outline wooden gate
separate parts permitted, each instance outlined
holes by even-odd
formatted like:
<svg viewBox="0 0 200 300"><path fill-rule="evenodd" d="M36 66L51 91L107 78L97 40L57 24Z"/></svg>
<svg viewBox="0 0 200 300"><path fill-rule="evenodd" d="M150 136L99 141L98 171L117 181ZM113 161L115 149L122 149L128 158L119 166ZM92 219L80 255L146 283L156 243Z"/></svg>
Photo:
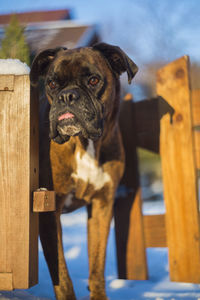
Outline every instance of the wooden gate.
<svg viewBox="0 0 200 300"><path fill-rule="evenodd" d="M122 183L126 188L127 194L122 196L117 199L115 210L116 237L117 245L119 278L144 280L148 278L147 266L145 253L146 247L169 247L169 266L171 280L176 281L200 283L200 234L199 219L198 178L200 166L200 90L192 91L190 85L189 57L185 56L161 68L157 74L157 98L134 103L131 99L123 102L120 120L124 142L131 147L126 149L126 170ZM141 147L158 153L160 151L162 166L166 215L143 216L136 154L136 147ZM125 120L123 116L125 110L129 112ZM125 209L126 205L130 209Z"/></svg>

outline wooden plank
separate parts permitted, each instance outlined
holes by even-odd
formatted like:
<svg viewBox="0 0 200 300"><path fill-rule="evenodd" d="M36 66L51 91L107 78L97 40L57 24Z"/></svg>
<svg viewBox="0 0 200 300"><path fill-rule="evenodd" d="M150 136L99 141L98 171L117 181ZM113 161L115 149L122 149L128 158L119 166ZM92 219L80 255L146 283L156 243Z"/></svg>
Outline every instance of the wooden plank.
<svg viewBox="0 0 200 300"><path fill-rule="evenodd" d="M134 117L136 129L136 146L139 147L158 153L159 151L159 139L160 129L159 106L159 102L157 98L151 98L153 99L148 99L133 103Z"/></svg>
<svg viewBox="0 0 200 300"><path fill-rule="evenodd" d="M196 127L200 126L200 89L195 89L197 90L192 90L192 112L193 122L193 126Z"/></svg>
<svg viewBox="0 0 200 300"><path fill-rule="evenodd" d="M0 260L0 273L9 273L12 271L11 250L9 235L10 226L11 222L10 209L10 203L11 199L10 194L10 183L8 174L9 170L7 164L12 163L11 160L9 163L8 146L8 135L6 131L9 129L10 125L8 117L9 110L9 106L6 105L6 103L12 103L13 97L13 92L0 92L0 104L1 108L0 113L0 125L1 129L0 134L0 138L2 142L0 144L0 189L1 193L0 204Z"/></svg>
<svg viewBox="0 0 200 300"><path fill-rule="evenodd" d="M1 129L0 136L0 140L4 141L0 145L0 173L1 207L3 207L1 214L3 228L0 235L3 236L3 244L0 249L0 272L6 273L13 272L13 288L28 288L37 282L37 252L38 230L37 228L38 222L37 214L31 213L32 207L32 191L38 188L38 172L35 174L35 168L32 159L36 162L38 153L37 144L37 138L35 135L34 142L31 132L32 124L31 126L30 84L28 75L23 75L19 76L15 76L13 92L0 92L0 99L1 108L0 123Z"/></svg>
<svg viewBox="0 0 200 300"><path fill-rule="evenodd" d="M167 246L166 228L165 215L144 215L143 217L144 223L144 227L145 243L146 247L167 247L168 245ZM199 217L200 219L200 214Z"/></svg>
<svg viewBox="0 0 200 300"><path fill-rule="evenodd" d="M18 193L17 201L12 201L12 209L15 215L17 214L17 218L15 221L15 228L12 229L14 243L13 256L17 253L20 253L17 260L12 263L13 273L13 286L19 288L26 288L37 283L37 273L35 270L38 264L37 257L37 243L38 239L37 228L37 216L31 213L31 203L33 191L37 188L38 172L34 172L34 167L31 163L31 156L34 155L37 161L37 156L38 150L36 146L37 151L35 153L31 153L34 149L34 147L30 148L31 144L31 140L30 138L32 125L31 124L30 86L29 77L28 75L24 76L15 76L15 92L14 92L16 99L20 99L20 103L16 103L16 107L12 107L13 113L18 114L18 123L15 130L12 131L12 137L19 136L15 142L16 149L18 149L18 155L14 157L15 161L16 176L11 178L13 186L16 190L15 192L13 188L13 197ZM35 249L35 257L31 252ZM30 233L34 234L34 237L31 237ZM31 244L35 246L32 250ZM35 231L31 228L35 226ZM29 259L31 254L32 261ZM31 242L33 239L35 243ZM23 116L23 121L21 117L21 116ZM19 237L19 231L21 235ZM31 104L34 105L33 101Z"/></svg>
<svg viewBox="0 0 200 300"><path fill-rule="evenodd" d="M200 170L200 131L194 131L194 140L195 154L196 164L196 168Z"/></svg>
<svg viewBox="0 0 200 300"><path fill-rule="evenodd" d="M133 205L130 211L129 230L128 236L127 251L127 279L132 279L143 280L147 279L147 265L145 264L146 260L146 254L144 232L142 213L141 189L139 188L136 194L135 193L135 198L133 202Z"/></svg>
<svg viewBox="0 0 200 300"><path fill-rule="evenodd" d="M152 98L145 99L137 102L133 102L133 98L131 94L127 94L124 99L125 101L129 101L129 105L133 117L132 126L135 126L130 129L135 131L136 146L159 154L160 134L160 121L163 115L168 113L173 116L174 111L172 107L163 99L159 96ZM124 117L121 110L120 115L122 115L122 122L126 122ZM122 101L122 107L124 104Z"/></svg>
<svg viewBox="0 0 200 300"><path fill-rule="evenodd" d="M115 216L115 225L116 243L117 253L118 275L120 279L139 280L146 280L148 277L147 265L146 260L146 252L144 234L143 220L141 212L141 193L140 188L133 195L132 191L125 196L118 197L116 200L114 218Z"/></svg>
<svg viewBox="0 0 200 300"><path fill-rule="evenodd" d="M114 209L115 227L118 269L119 278L144 280L148 277L147 273L146 252L144 238L144 232L141 205L141 198L139 177L137 153L136 148L136 133L134 123L134 117L132 107L132 100L122 102L120 117L120 128L122 133L122 137L125 150L125 154L126 158L124 175L121 181Z"/></svg>
<svg viewBox="0 0 200 300"><path fill-rule="evenodd" d="M13 290L13 278L12 273L0 273L0 291L2 290L9 291Z"/></svg>
<svg viewBox="0 0 200 300"><path fill-rule="evenodd" d="M165 216L166 215L145 215L143 216L144 222L144 228L145 244L147 248L150 247L167 247L166 233Z"/></svg>
<svg viewBox="0 0 200 300"><path fill-rule="evenodd" d="M30 206L29 209L30 215L29 238L30 238L29 243L29 286L32 286L38 283L38 245L39 223L39 215L32 210L33 206L33 193L39 186L39 98L38 89L31 87L30 94L30 106L29 110L30 118L30 126L29 130L30 138L30 172L30 176L29 180L30 184L29 191L29 202Z"/></svg>
<svg viewBox="0 0 200 300"><path fill-rule="evenodd" d="M172 119L168 114L162 117L161 124L160 149L161 154L164 186L164 196L166 208L166 218L167 240L169 251L170 279L174 281L178 281L200 283L200 234L196 177L196 170L194 154L194 147L192 130L191 109L191 101L189 77L188 73L189 63L189 57L185 56L159 70L157 74L157 93L162 96L175 111Z"/></svg>
<svg viewBox="0 0 200 300"><path fill-rule="evenodd" d="M13 91L14 87L14 75L0 75L1 76L0 87L0 91Z"/></svg>
<svg viewBox="0 0 200 300"><path fill-rule="evenodd" d="M36 212L42 212L55 211L56 207L55 198L55 192L53 191L44 190L34 191L33 202L33 211Z"/></svg>
<svg viewBox="0 0 200 300"><path fill-rule="evenodd" d="M192 91L192 114L193 120L194 138L195 149L196 167L198 169L200 169L200 89L198 89Z"/></svg>

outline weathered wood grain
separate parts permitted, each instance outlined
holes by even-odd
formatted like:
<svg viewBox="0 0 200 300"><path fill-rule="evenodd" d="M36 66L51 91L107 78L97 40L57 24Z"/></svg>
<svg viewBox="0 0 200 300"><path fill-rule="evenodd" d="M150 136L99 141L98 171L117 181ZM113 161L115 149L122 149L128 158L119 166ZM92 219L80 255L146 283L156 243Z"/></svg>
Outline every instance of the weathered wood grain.
<svg viewBox="0 0 200 300"><path fill-rule="evenodd" d="M189 60L186 55L159 70L157 74L157 91L158 95L162 96L175 111L172 118L168 114L163 116L161 122L160 151L162 160L162 164L164 187L164 196L166 208L166 218L167 240L169 250L170 280L187 282L200 283L200 234L197 191L196 170L194 150L194 144L191 105L191 95L189 77Z"/></svg>
<svg viewBox="0 0 200 300"><path fill-rule="evenodd" d="M13 91L14 89L14 75L0 75L1 76L0 85L0 91Z"/></svg>
<svg viewBox="0 0 200 300"><path fill-rule="evenodd" d="M37 214L32 214L32 194L34 190L38 188L38 150L37 133L33 136L33 128L37 122L32 115L36 113L34 108L36 103L32 99L30 102L30 84L28 75L22 75L18 76L14 76L14 86L13 91L4 91L0 92L0 103L1 107L0 118L0 125L1 129L0 134L0 188L1 192L0 203L0 273L12 273L13 288L27 288L37 283L37 266L38 218ZM8 75L8 83L11 81Z"/></svg>
<svg viewBox="0 0 200 300"><path fill-rule="evenodd" d="M0 273L0 290L4 290L9 291L13 290L13 278L12 273Z"/></svg>
<svg viewBox="0 0 200 300"><path fill-rule="evenodd" d="M193 122L194 140L195 153L196 163L196 168L200 170L200 89L197 89L192 91L192 112Z"/></svg>
<svg viewBox="0 0 200 300"><path fill-rule="evenodd" d="M146 250L145 246L144 227L142 215L142 207L141 190L140 187L135 195L132 207L130 211L129 232L128 236L127 251L127 279L132 279L143 280L148 279L148 274L146 260Z"/></svg>
<svg viewBox="0 0 200 300"><path fill-rule="evenodd" d="M143 216L144 224L144 228L145 244L147 248L150 247L167 247L166 232L165 215L145 215Z"/></svg>
<svg viewBox="0 0 200 300"><path fill-rule="evenodd" d="M36 212L42 212L55 211L56 207L55 200L55 193L54 191L50 191L46 190L47 191L36 191L34 192L33 201L33 211Z"/></svg>

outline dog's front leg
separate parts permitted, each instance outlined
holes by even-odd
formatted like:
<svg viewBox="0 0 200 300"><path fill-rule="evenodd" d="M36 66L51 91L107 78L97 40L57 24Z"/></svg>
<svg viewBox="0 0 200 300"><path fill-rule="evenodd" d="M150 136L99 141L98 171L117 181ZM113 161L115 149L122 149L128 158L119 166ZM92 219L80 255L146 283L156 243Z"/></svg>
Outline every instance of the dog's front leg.
<svg viewBox="0 0 200 300"><path fill-rule="evenodd" d="M56 299L61 300L74 300L76 299L73 288L71 280L69 276L65 261L63 250L62 239L62 233L60 219L60 213L56 212L51 212L47 213L40 213L40 237L44 252L44 253L49 269L53 283L56 296Z"/></svg>
<svg viewBox="0 0 200 300"><path fill-rule="evenodd" d="M107 240L109 232L111 219L113 214L113 199L109 202L105 202L105 200L99 199L93 199L92 204L88 208L88 242L89 264L89 278L90 300L105 300L107 299L105 291L105 286L104 273L106 250Z"/></svg>

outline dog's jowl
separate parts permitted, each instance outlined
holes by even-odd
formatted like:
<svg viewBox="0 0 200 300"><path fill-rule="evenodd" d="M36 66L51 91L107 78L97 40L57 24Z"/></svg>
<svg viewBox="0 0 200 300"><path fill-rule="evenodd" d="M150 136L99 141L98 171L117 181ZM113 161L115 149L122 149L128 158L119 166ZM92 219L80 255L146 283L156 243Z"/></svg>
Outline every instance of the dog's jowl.
<svg viewBox="0 0 200 300"><path fill-rule="evenodd" d="M127 72L129 84L137 71L137 67L131 59L118 47L100 43L92 47L72 49L58 48L45 50L38 55L33 62L30 75L31 85L36 86L41 75L45 79L45 90L48 101L43 101L40 110L40 186L55 190L57 195L56 202L56 212L40 213L40 236L44 252L48 265L57 299L74 300L75 296L72 284L66 265L63 252L60 216L61 212L70 212L83 205L87 205L88 215L88 243L89 265L89 281L90 299L97 300L106 300L104 274L105 256L108 233L113 212L113 204L116 189L123 174L124 166L124 153L118 124L119 98L120 90L119 77L123 72Z"/></svg>

